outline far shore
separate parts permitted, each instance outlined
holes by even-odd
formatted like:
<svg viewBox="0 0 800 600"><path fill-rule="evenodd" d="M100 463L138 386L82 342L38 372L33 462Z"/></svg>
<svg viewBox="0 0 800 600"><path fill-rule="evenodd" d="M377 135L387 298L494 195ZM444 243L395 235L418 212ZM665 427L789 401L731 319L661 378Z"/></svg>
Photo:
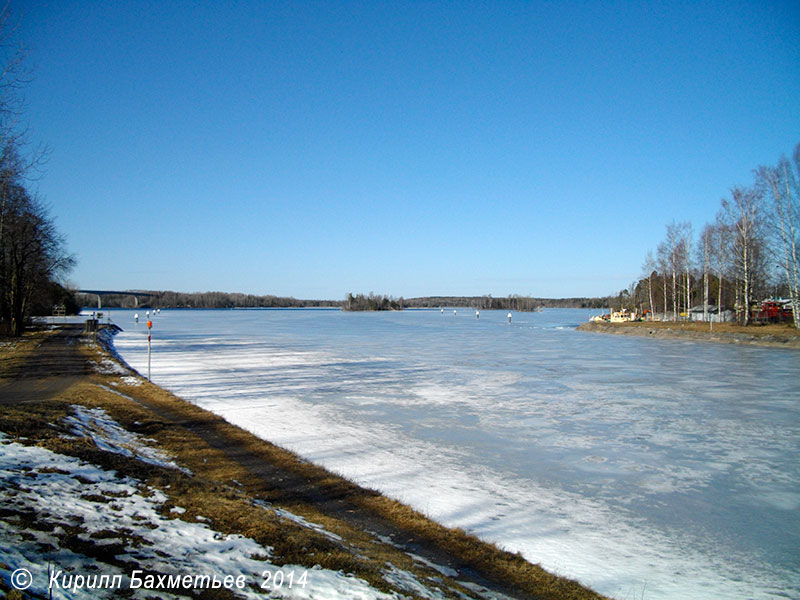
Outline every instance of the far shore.
<svg viewBox="0 0 800 600"><path fill-rule="evenodd" d="M721 323L652 321L614 323L606 322L586 322L578 327L578 331L668 339L733 344L800 349L800 331L789 325L775 324L742 326L737 324Z"/></svg>

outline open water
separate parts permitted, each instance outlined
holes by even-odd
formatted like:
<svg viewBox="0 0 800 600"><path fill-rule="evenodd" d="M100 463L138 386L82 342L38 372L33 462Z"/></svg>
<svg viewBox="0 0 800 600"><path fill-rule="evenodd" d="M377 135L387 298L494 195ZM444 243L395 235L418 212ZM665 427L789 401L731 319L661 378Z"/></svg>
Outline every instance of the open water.
<svg viewBox="0 0 800 600"><path fill-rule="evenodd" d="M164 310L153 319L152 379L163 387L317 463L414 506L441 523L462 528L619 600L800 598L800 351L593 334L574 331L592 312L579 310L548 310L538 313L515 313L509 325L506 311L447 310L349 314L336 310ZM113 311L113 319L125 329L114 341L122 357L142 374L147 374L147 349L144 310L136 326L132 311Z"/></svg>

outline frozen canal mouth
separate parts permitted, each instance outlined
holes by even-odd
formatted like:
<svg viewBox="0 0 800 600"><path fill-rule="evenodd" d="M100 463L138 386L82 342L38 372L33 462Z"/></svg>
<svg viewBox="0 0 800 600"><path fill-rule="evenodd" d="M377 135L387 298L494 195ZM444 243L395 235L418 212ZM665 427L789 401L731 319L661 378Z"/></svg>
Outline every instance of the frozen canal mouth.
<svg viewBox="0 0 800 600"><path fill-rule="evenodd" d="M586 334L573 329L592 313L567 309L515 314L511 325L504 311L482 311L478 321L470 311L406 311L398 313L345 313L327 310L162 311L154 320L152 371L154 382L297 454L406 503L448 526L457 526L615 598L678 599L800 598L800 353L788 350ZM135 369L147 373L146 327L134 325L133 312L115 311L112 318L126 330L114 340L119 353Z"/></svg>

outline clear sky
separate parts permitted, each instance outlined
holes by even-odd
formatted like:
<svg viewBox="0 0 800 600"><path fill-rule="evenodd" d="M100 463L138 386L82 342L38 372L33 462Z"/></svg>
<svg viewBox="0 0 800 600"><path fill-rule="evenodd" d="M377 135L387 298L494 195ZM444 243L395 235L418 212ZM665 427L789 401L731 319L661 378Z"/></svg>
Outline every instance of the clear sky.
<svg viewBox="0 0 800 600"><path fill-rule="evenodd" d="M22 22L17 36L27 47L34 78L24 91L31 139L49 145L51 158L36 184L79 262L69 280L83 288L209 290L341 299L349 291L401 296L513 294L553 297L614 294L640 276L644 254L659 243L670 220L690 220L698 231L717 211L720 199L734 185L751 183L751 170L791 152L800 140L800 2L380 2L145 2L11 1L11 14Z"/></svg>

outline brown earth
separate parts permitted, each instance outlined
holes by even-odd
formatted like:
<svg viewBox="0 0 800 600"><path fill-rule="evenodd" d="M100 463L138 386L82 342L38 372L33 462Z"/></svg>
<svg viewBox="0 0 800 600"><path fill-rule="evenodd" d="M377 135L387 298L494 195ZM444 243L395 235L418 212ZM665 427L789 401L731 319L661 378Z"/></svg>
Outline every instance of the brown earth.
<svg viewBox="0 0 800 600"><path fill-rule="evenodd" d="M0 404L34 402L51 398L63 392L83 377L92 373L91 365L87 362L86 358L76 351L84 329L79 326L68 326L47 335L28 336L17 340L12 339L6 340L7 346L0 364Z"/></svg>
<svg viewBox="0 0 800 600"><path fill-rule="evenodd" d="M168 489L170 500L188 509L182 517L192 521L197 515L210 516L218 529L247 536L272 547L285 564L317 565L358 575L383 590L388 586L379 573L388 561L415 574L420 580L435 580L448 597L475 596L463 583L481 586L490 596L502 594L512 598L563 599L601 599L600 595L570 580L553 575L515 555L462 532L440 526L408 507L333 474L236 427L221 418L175 396L116 364L110 351L83 334L82 328L65 326L55 331L34 333L20 340L0 340L0 430L26 443L36 443L134 476L160 489ZM67 441L57 427L75 404L103 408L125 428L145 434L192 472L188 475L101 451L89 440ZM278 527L253 513L255 500L290 510L344 538L346 545L333 547L330 541L303 531ZM410 557L410 553L459 572L451 578Z"/></svg>
<svg viewBox="0 0 800 600"><path fill-rule="evenodd" d="M604 322L588 322L577 327L580 331L626 335L664 339L678 339L696 341L800 349L800 332L791 325L775 324L758 324L746 326L729 323L710 323L692 322L645 321L616 323Z"/></svg>

